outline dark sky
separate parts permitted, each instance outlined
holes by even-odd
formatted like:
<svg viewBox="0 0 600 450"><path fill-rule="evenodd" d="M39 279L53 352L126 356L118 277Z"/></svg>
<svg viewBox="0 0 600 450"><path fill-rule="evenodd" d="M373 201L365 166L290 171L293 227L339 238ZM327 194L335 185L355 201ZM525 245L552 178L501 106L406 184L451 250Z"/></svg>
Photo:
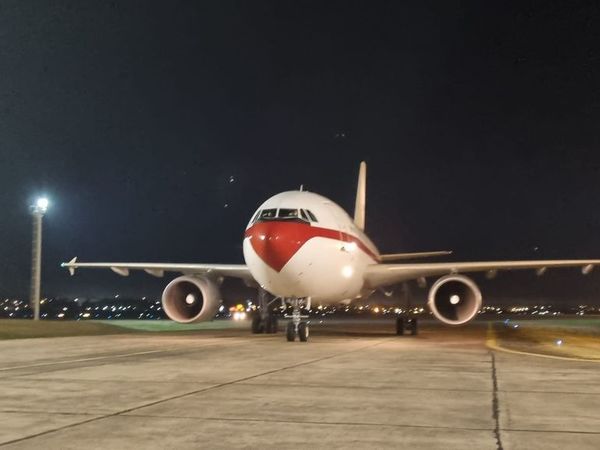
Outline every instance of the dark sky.
<svg viewBox="0 0 600 450"><path fill-rule="evenodd" d="M552 257L600 257L600 11L597 2L507 1L324 2L260 1L244 2L1 0L0 11L0 295L28 295L31 221L28 206L39 192L47 194L53 202L44 222L44 295L104 295L115 291L158 295L165 281L141 275L123 279L111 273L82 273L71 279L58 265L76 255L82 260L201 262L242 262L241 243L243 228L254 209L271 194L303 185L351 209L358 162L364 158L369 164L367 231L383 252L453 249L457 260ZM594 297L600 285L600 271L586 278L569 274L546 278L528 291L530 296L555 292ZM490 290L529 283L522 277L508 275Z"/></svg>

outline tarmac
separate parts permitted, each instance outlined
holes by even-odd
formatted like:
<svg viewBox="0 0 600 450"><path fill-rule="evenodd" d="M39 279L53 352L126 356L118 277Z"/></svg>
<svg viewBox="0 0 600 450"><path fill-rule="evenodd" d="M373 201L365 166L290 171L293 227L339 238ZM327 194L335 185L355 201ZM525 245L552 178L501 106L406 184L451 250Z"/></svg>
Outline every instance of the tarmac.
<svg viewBox="0 0 600 450"><path fill-rule="evenodd" d="M564 360L493 351L485 345L485 327L478 324L461 329L427 325L418 336L394 336L391 322L348 323L313 325L309 343L288 343L283 335L251 335L247 329L205 330L181 333L153 333L0 341L0 447L9 449L202 448L351 448L490 449L598 449L600 441L600 363Z"/></svg>

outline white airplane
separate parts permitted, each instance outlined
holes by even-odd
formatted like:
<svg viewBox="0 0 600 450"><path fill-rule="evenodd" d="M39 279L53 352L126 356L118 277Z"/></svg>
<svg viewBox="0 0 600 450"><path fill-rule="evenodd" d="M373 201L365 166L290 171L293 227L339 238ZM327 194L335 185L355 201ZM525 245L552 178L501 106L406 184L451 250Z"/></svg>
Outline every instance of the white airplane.
<svg viewBox="0 0 600 450"><path fill-rule="evenodd" d="M461 325L473 320L482 306L482 294L474 281L463 274L467 272L486 272L491 278L500 270L535 269L540 276L549 268L580 266L583 274L588 274L600 260L559 260L409 263L391 262L451 254L447 251L415 253L381 254L365 233L366 164L362 161L359 172L354 219L332 201L320 195L302 190L283 192L271 197L259 207L247 225L243 242L244 265L228 264L126 263L115 262L101 263L78 262L76 257L62 265L73 275L76 268L109 268L123 276L129 275L130 270L142 270L161 278L166 271L184 274L169 282L162 295L162 307L169 318L180 323L200 322L212 319L220 306L220 285L224 277L242 278L249 286L256 286L262 294L267 291L293 310L286 334L289 341L308 339L308 325L301 313L302 306L310 309L312 301L321 304L348 303L356 299L368 297L375 289L415 279L423 281L427 277L438 277L429 290L427 304L434 316L447 325ZM277 328L275 316L269 311L269 304L262 295L261 314L253 317L252 332L273 332ZM417 333L417 320L412 318L407 323L412 335ZM397 334L403 334L405 321L397 317Z"/></svg>

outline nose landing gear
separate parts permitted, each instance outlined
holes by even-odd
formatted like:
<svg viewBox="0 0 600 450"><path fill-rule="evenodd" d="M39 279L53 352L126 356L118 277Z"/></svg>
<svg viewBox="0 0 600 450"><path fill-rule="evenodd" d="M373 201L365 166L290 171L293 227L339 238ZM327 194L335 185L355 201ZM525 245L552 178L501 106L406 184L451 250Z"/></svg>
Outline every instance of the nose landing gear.
<svg viewBox="0 0 600 450"><path fill-rule="evenodd" d="M301 307L304 300L296 298L289 299L293 309L291 315L286 315L286 317L292 319L287 323L286 334L287 341L292 342L296 340L296 335L300 341L304 342L308 341L309 333L309 329L308 322L301 320L309 317L305 315L301 315Z"/></svg>

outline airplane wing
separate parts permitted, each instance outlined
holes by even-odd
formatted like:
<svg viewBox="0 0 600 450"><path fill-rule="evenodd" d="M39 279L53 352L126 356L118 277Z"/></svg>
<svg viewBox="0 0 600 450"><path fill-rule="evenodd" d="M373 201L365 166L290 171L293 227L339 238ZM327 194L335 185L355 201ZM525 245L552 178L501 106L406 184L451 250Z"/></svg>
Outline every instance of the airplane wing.
<svg viewBox="0 0 600 450"><path fill-rule="evenodd" d="M446 251L416 252L410 253L406 253L384 254L380 255L380 261L385 262L404 260L416 259L429 258L434 257L451 255L452 251Z"/></svg>
<svg viewBox="0 0 600 450"><path fill-rule="evenodd" d="M151 275L158 277L162 277L165 272L179 272L187 275L210 274L220 277L230 277L242 279L248 282L254 281L247 266L239 264L198 264L176 263L134 263L112 262L102 262L98 263L78 262L76 257L70 261L61 263L61 267L67 268L72 276L77 268L90 268L109 269L122 276L128 276L131 270L142 270Z"/></svg>
<svg viewBox="0 0 600 450"><path fill-rule="evenodd" d="M588 274L596 265L600 265L600 260L544 260L522 261L499 261L477 262L455 262L433 263L401 264L375 264L367 267L365 274L365 282L367 287L374 288L393 284L418 278L450 274L476 272L487 272L489 278L493 278L498 271L529 269L537 269L537 274L541 275L549 268L574 267L581 267L582 274Z"/></svg>

